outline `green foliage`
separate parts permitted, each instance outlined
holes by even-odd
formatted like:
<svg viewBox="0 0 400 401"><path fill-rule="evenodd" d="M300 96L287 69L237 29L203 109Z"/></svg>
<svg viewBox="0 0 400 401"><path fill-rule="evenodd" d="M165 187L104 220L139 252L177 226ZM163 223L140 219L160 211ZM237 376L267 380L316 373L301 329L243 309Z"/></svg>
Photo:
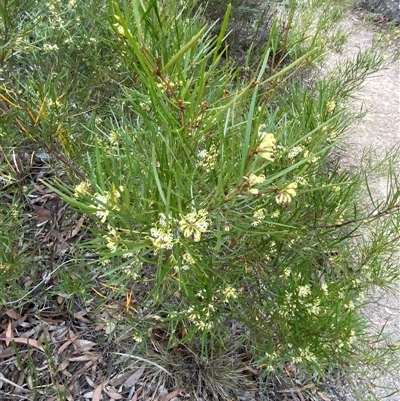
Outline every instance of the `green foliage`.
<svg viewBox="0 0 400 401"><path fill-rule="evenodd" d="M365 213L360 205L362 176L342 172L329 156L352 117L345 110L346 99L368 73L382 65L383 60L374 53L361 55L355 62L344 65L337 75L317 82L314 88L306 88L297 74L320 60L329 39L319 40L329 21L335 21L339 16L327 13L312 35L292 24L310 17L290 1L284 25L274 17L256 65L239 68L223 55L232 6L227 6L216 37L213 27L205 26L202 10L189 2L172 1L109 2L107 6L95 4L96 15L87 14L91 4L54 2L53 7L37 9L26 26L17 7L2 8L2 68L10 79L1 82L1 99L10 109L3 122L4 156L9 159L13 149L23 144L48 153L62 171L42 181L75 210L87 216L86 225L92 237L80 246L96 254L96 260L89 266L121 294L130 288L137 292L139 315L130 320L138 347L145 346L155 318L167 337L165 347L195 346L200 359L209 360L223 348L229 336L248 349L256 366L266 374L280 371L287 361L322 376L332 366L358 362L362 358L357 349L365 334L361 312L365 293L375 285L385 287L399 276L392 259L399 219L395 215L399 202L398 181L392 181L390 200ZM59 272L62 291L84 295L86 282L75 283L74 276ZM6 254L0 254L2 267L13 252L12 239L5 234L9 219L1 221ZM385 216L361 242L355 239L379 216ZM18 141L10 134L17 126L21 135ZM232 325L240 325L239 333L232 333ZM89 278L79 267L79 276Z"/></svg>

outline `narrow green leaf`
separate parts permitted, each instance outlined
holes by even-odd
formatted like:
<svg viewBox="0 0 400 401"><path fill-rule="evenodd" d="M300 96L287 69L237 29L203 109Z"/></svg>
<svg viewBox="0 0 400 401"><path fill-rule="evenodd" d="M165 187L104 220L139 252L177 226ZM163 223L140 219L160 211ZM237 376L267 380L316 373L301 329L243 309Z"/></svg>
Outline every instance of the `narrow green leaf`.
<svg viewBox="0 0 400 401"><path fill-rule="evenodd" d="M203 27L192 39L175 54L167 64L163 67L161 72L164 73L170 69L173 66L187 53L190 48L194 47L202 36L206 29L206 27Z"/></svg>
<svg viewBox="0 0 400 401"><path fill-rule="evenodd" d="M224 19L221 28L219 36L218 34L217 42L215 47L213 60L212 64L214 64L216 60L219 55L219 51L221 47L223 41L225 37L225 35L228 25L232 6L233 5L229 4L225 13Z"/></svg>
<svg viewBox="0 0 400 401"><path fill-rule="evenodd" d="M157 169L157 162L156 155L155 146L153 143L152 148L152 167L157 187L159 191L160 196L165 206L167 206L167 203L165 195L160 181Z"/></svg>
<svg viewBox="0 0 400 401"><path fill-rule="evenodd" d="M240 172L238 179L241 180L244 175L246 167L248 161L249 149L251 134L253 127L253 119L254 115L258 91L258 84L254 89L250 106L249 111L247 116L247 120L246 131L242 149L242 154Z"/></svg>

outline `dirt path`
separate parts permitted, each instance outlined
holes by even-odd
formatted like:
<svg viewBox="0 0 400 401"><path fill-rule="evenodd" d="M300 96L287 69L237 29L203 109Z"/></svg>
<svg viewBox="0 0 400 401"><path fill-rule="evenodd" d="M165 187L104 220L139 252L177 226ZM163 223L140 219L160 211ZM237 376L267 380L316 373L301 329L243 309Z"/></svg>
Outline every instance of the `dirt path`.
<svg viewBox="0 0 400 401"><path fill-rule="evenodd" d="M396 61L388 68L380 71L368 78L356 95L352 105L355 111L362 107L367 113L361 122L349 127L343 153L343 165L347 168L360 166L364 151L370 149L382 155L393 147L400 144L400 61ZM400 340L400 283L398 283L393 294L388 294L378 290L372 297L376 302L374 306L370 306L364 311L370 322L371 331L378 333L382 330L391 336L391 341L395 342ZM350 59L355 57L359 51L370 47L375 33L373 27L364 25L356 14L352 14L344 21L344 26L350 33L344 54L328 58L327 69L331 70L344 59ZM390 389L380 389L376 392L380 398L387 396L396 389L400 390L400 372L387 372L383 374L378 372L371 372L371 377L382 376L374 382L379 386L390 387ZM376 198L383 198L387 196L386 181L383 177L378 177L373 181L372 192ZM343 388L341 401L349 401L355 399ZM389 401L400 401L400 392L383 399ZM364 398L358 398L368 400L368 396L364 394ZM353 378L352 382L360 379ZM388 49L389 53L394 49Z"/></svg>

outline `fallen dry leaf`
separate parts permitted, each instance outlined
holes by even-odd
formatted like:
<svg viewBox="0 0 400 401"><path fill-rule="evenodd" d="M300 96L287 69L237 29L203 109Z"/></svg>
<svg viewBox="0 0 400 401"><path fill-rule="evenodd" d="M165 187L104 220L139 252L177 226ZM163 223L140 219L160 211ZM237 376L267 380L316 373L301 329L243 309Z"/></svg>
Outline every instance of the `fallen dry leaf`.
<svg viewBox="0 0 400 401"><path fill-rule="evenodd" d="M325 401L331 401L331 398L326 394L321 392L317 392L317 393L322 400Z"/></svg>
<svg viewBox="0 0 400 401"><path fill-rule="evenodd" d="M100 401L101 394L104 388L106 383L102 383L98 387L97 386L93 392L92 399L92 401Z"/></svg>
<svg viewBox="0 0 400 401"><path fill-rule="evenodd" d="M74 377L73 376L70 372L65 369L64 369L60 371L62 372L61 373L65 376L70 378Z"/></svg>
<svg viewBox="0 0 400 401"><path fill-rule="evenodd" d="M86 380L90 387L95 388L96 386L93 380L92 380L87 376L85 376L85 380Z"/></svg>
<svg viewBox="0 0 400 401"><path fill-rule="evenodd" d="M8 310L7 312L6 310L6 315L10 317L12 319L17 320L21 319L22 316L17 312L14 310Z"/></svg>
<svg viewBox="0 0 400 401"><path fill-rule="evenodd" d="M17 338L12 337L12 338L7 337L5 338L0 338L0 340L6 341L6 344L10 342L11 341L15 341L13 342L24 344L35 348L43 352L45 352L44 351L43 347L39 344L37 340L35 340L27 338L15 337Z"/></svg>
<svg viewBox="0 0 400 401"><path fill-rule="evenodd" d="M36 191L43 195L47 194L54 193L51 189L43 185L41 185L35 184L31 193L35 191Z"/></svg>
<svg viewBox="0 0 400 401"><path fill-rule="evenodd" d="M73 346L76 352L86 352L88 351L96 345L98 344L88 340L77 340L73 342Z"/></svg>
<svg viewBox="0 0 400 401"><path fill-rule="evenodd" d="M87 312L85 311L80 311L82 312L74 313L73 315L74 319L81 321L85 323L92 323L91 320L90 320L82 316L87 314Z"/></svg>
<svg viewBox="0 0 400 401"><path fill-rule="evenodd" d="M65 314L63 313L47 313L43 312L41 313L40 314L40 319L48 325L54 327L58 328L61 323L65 322Z"/></svg>
<svg viewBox="0 0 400 401"><path fill-rule="evenodd" d="M372 323L376 325L382 326L386 326L386 325L394 323L392 322L394 321L387 319L389 320L380 320L382 321L375 320L371 320Z"/></svg>
<svg viewBox="0 0 400 401"><path fill-rule="evenodd" d="M79 220L77 226L73 229L69 235L67 235L66 240L68 240L76 236L80 231L84 221L84 217L82 216Z"/></svg>
<svg viewBox="0 0 400 401"><path fill-rule="evenodd" d="M70 362L91 361L97 361L102 358L100 353L89 353L81 356L68 358Z"/></svg>
<svg viewBox="0 0 400 401"><path fill-rule="evenodd" d="M73 399L72 401L75 399L76 400L78 396L81 392L81 384L79 381L79 376L78 376L74 374L73 381L72 379L70 386L69 384L69 388L71 395L72 397L73 395Z"/></svg>
<svg viewBox="0 0 400 401"><path fill-rule="evenodd" d="M3 381L4 382L10 385L11 385L16 389L21 390L19 391L24 392L26 393L31 391L27 389L22 387L18 384L13 382L8 379L1 373L0 374L0 385Z"/></svg>
<svg viewBox="0 0 400 401"><path fill-rule="evenodd" d="M6 359L14 355L14 348L10 347L6 347L8 348L3 349L1 353L0 354L0 359Z"/></svg>
<svg viewBox="0 0 400 401"><path fill-rule="evenodd" d="M143 391L143 387L140 387L135 393L131 399L130 401L137 401L138 397L142 392Z"/></svg>
<svg viewBox="0 0 400 401"><path fill-rule="evenodd" d="M396 312L392 310L388 309L390 308L384 307L385 311L389 314L392 315L396 315Z"/></svg>
<svg viewBox="0 0 400 401"><path fill-rule="evenodd" d="M133 387L141 377L143 374L146 368L142 367L137 370L131 375L129 376L123 384L124 387Z"/></svg>
<svg viewBox="0 0 400 401"><path fill-rule="evenodd" d="M179 395L183 390L183 388L178 388L178 389L167 395L162 398L161 401L169 401L173 398Z"/></svg>
<svg viewBox="0 0 400 401"><path fill-rule="evenodd" d="M7 340L8 337L8 339L12 337L12 328L11 321L9 321L6 331L5 336L6 334L5 343L6 341L6 346L8 347L10 343L10 340Z"/></svg>
<svg viewBox="0 0 400 401"><path fill-rule="evenodd" d="M60 371L64 371L68 366L70 362L68 358L67 358L63 360L59 366L57 370Z"/></svg>
<svg viewBox="0 0 400 401"><path fill-rule="evenodd" d="M37 221L41 223L48 222L46 221L52 220L53 217L51 212L47 209L46 208L34 205L30 205L33 209L36 216Z"/></svg>
<svg viewBox="0 0 400 401"><path fill-rule="evenodd" d="M70 345L77 339L79 338L79 337L83 332L84 331L80 331L75 334L70 330L69 331L70 339L67 341L61 346L57 352L58 356L59 355Z"/></svg>
<svg viewBox="0 0 400 401"><path fill-rule="evenodd" d="M105 388L104 387L104 392L111 398L115 400L119 400L124 399L122 398L124 397L119 394L113 391L110 391Z"/></svg>
<svg viewBox="0 0 400 401"><path fill-rule="evenodd" d="M19 337L24 338L30 338L33 336L35 336L36 337L42 329L42 327L38 324L29 330L21 334ZM31 322L32 324L34 323L32 322ZM35 324L37 323L36 321Z"/></svg>
<svg viewBox="0 0 400 401"><path fill-rule="evenodd" d="M128 371L118 374L111 379L109 383L113 386L116 387L118 387L124 383L125 383L132 374L132 371Z"/></svg>
<svg viewBox="0 0 400 401"><path fill-rule="evenodd" d="M112 322L107 322L107 323L104 329L105 333L108 335L114 332L115 328L116 328L116 324Z"/></svg>
<svg viewBox="0 0 400 401"><path fill-rule="evenodd" d="M296 377L297 373L297 369L295 365L291 364L285 364L284 369L285 372L288 376L292 378Z"/></svg>
<svg viewBox="0 0 400 401"><path fill-rule="evenodd" d="M95 365L95 361L88 361L85 365L74 373L74 376L77 377L81 375L86 372L90 368Z"/></svg>

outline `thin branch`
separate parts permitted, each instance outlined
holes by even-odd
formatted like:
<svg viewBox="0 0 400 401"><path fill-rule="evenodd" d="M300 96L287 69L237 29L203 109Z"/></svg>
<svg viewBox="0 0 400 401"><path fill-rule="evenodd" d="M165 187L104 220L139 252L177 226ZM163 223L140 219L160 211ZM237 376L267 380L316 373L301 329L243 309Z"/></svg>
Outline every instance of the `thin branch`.
<svg viewBox="0 0 400 401"><path fill-rule="evenodd" d="M18 303L24 299L32 293L39 287L49 281L50 277L58 270L62 267L69 263L73 261L74 260L69 260L64 262L58 266L50 273L43 278L38 284L22 297L14 301L6 302L6 305L10 305Z"/></svg>
<svg viewBox="0 0 400 401"><path fill-rule="evenodd" d="M0 373L0 382L4 382L17 388L26 393L28 393L31 391L27 389L23 387L22 387L17 384L6 378Z"/></svg>

